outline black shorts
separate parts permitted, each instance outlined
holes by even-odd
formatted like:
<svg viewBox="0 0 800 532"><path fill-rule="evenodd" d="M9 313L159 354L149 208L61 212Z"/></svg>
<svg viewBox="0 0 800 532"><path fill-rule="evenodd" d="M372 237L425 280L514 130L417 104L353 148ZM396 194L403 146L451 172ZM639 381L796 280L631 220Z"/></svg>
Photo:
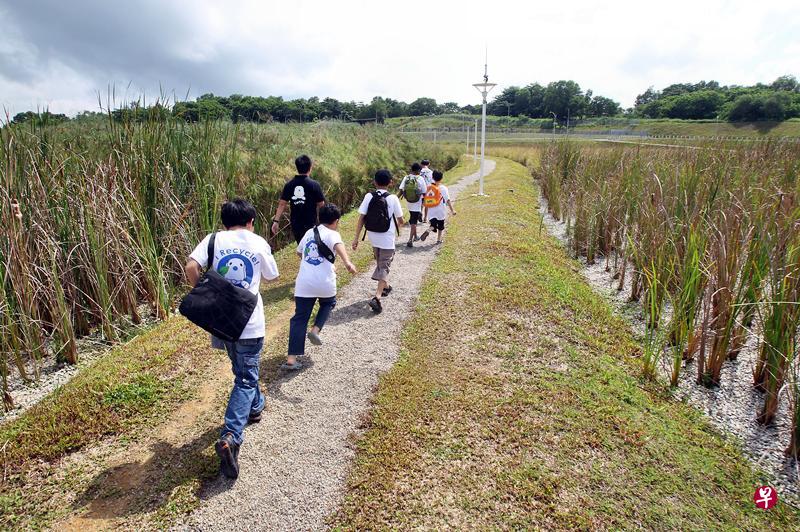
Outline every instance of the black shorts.
<svg viewBox="0 0 800 532"><path fill-rule="evenodd" d="M445 220L441 220L433 218L429 220L430 222L431 229L442 231L444 230L445 226Z"/></svg>
<svg viewBox="0 0 800 532"><path fill-rule="evenodd" d="M415 225L421 222L422 220L422 213L420 212L410 211L410 215L409 224L411 225Z"/></svg>

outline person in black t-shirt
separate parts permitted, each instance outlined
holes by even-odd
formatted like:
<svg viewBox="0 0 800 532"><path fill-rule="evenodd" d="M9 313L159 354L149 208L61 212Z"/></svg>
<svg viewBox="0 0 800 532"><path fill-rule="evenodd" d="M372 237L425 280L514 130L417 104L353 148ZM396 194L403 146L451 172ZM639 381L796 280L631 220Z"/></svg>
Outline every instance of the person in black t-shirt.
<svg viewBox="0 0 800 532"><path fill-rule="evenodd" d="M279 230L279 221L287 206L291 204L290 215L290 221L293 234L298 244L306 232L317 224L317 210L325 204L325 198L320 184L309 177L313 165L310 157L306 155L301 155L294 161L299 174L285 184L279 202L276 214L273 218L272 233L277 234Z"/></svg>

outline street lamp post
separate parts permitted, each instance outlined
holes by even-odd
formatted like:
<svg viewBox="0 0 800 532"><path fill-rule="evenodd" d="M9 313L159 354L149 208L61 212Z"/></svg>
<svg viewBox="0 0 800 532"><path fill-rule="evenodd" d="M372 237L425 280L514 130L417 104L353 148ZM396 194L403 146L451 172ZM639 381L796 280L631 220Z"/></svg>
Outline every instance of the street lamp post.
<svg viewBox="0 0 800 532"><path fill-rule="evenodd" d="M485 154L485 140L486 118L487 96L490 91L496 86L496 84L488 82L488 66L485 64L485 71L483 83L472 84L482 95L482 113L481 136L481 154L479 176L479 196L485 196L484 191L484 184L483 180L484 176Z"/></svg>

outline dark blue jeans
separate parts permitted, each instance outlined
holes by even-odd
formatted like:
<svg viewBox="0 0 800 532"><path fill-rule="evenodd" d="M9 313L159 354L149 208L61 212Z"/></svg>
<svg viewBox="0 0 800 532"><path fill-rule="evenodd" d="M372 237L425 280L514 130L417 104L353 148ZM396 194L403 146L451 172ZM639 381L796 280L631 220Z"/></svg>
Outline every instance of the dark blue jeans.
<svg viewBox="0 0 800 532"><path fill-rule="evenodd" d="M234 377L234 383L225 414L224 419L224 426L221 433L222 437L228 433L232 434L235 444L241 444L243 439L242 433L250 414L260 412L265 407L265 399L259 388L259 371L260 355L264 341L264 337L254 339L242 339L236 342L223 342L232 364L232 370Z"/></svg>
<svg viewBox="0 0 800 532"><path fill-rule="evenodd" d="M336 296L326 298L304 297L295 297L296 311L290 322L288 354L295 356L303 356L305 353L305 342L308 323L314 307L315 302L319 300L320 307L315 319L314 325L322 329L335 305L336 305Z"/></svg>

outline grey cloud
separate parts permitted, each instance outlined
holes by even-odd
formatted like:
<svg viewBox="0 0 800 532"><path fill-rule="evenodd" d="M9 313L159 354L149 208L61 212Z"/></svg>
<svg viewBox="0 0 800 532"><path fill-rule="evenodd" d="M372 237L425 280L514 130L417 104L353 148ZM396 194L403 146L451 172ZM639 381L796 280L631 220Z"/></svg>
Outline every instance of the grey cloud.
<svg viewBox="0 0 800 532"><path fill-rule="evenodd" d="M52 63L63 64L88 79L100 90L114 83L155 90L160 86L168 92L175 91L181 98L191 86L194 95L202 92L268 94L270 90L254 80L253 71L271 72L283 69L288 64L298 63L311 67L321 66L324 62L319 54L287 45L263 57L260 51L248 49L246 44L235 42L235 35L225 44L215 48L208 59L194 60L181 57L177 51L202 38L203 28L189 6L182 9L168 2L144 1L123 3L95 0L68 1L56 0L30 0L15 2L0 1L0 9L6 25L14 28L14 33L0 38L6 41L5 46L0 46L0 77L25 83L52 75ZM303 87L298 87L297 95L303 95Z"/></svg>

